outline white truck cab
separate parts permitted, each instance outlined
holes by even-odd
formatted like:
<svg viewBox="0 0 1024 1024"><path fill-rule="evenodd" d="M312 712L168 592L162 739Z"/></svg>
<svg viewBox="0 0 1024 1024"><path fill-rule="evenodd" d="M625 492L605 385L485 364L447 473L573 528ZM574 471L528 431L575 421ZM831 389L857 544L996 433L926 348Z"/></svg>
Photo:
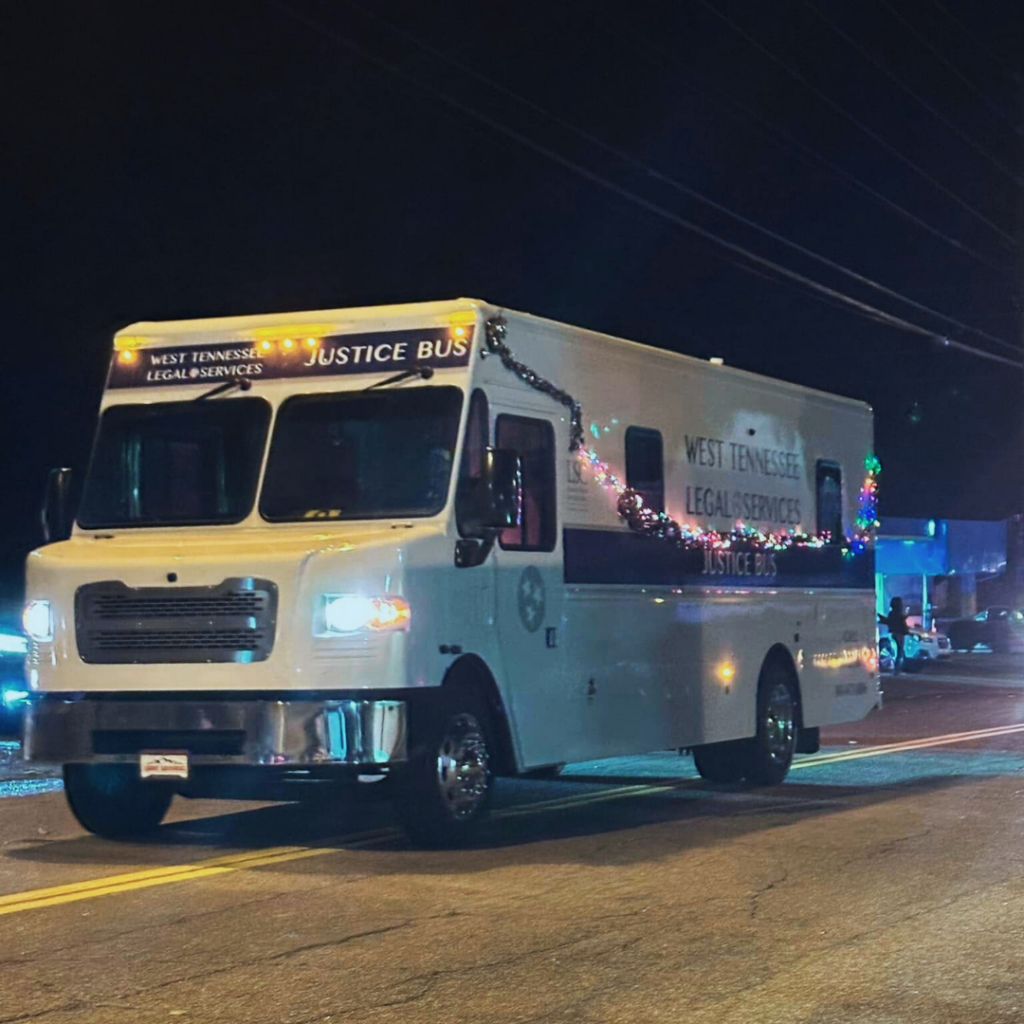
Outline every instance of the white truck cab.
<svg viewBox="0 0 1024 1024"><path fill-rule="evenodd" d="M105 835L131 835L158 825L174 793L266 797L317 784L382 779L412 836L432 843L460 840L485 811L494 776L661 748L692 748L708 778L780 782L797 748L811 749L819 725L863 717L878 700L871 545L863 514L872 417L862 404L467 300L383 307L133 325L117 335L89 470L68 535L31 553L27 567L28 682L34 698L26 720L25 757L64 764L67 799L84 827Z"/></svg>

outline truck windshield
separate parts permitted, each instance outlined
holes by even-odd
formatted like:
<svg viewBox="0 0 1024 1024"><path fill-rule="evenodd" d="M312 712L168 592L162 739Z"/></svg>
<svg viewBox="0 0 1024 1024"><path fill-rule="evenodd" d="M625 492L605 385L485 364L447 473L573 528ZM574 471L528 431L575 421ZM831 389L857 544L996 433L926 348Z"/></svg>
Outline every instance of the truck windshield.
<svg viewBox="0 0 1024 1024"><path fill-rule="evenodd" d="M358 519L431 516L443 509L448 490L463 393L456 387L407 387L389 391L301 396L286 400L279 409L260 501L260 511L267 520Z"/></svg>
<svg viewBox="0 0 1024 1024"><path fill-rule="evenodd" d="M106 410L101 419L78 517L81 526L88 528L219 524L239 522L253 506L271 410L265 399L249 397L197 403L193 401L136 405L117 405Z"/></svg>

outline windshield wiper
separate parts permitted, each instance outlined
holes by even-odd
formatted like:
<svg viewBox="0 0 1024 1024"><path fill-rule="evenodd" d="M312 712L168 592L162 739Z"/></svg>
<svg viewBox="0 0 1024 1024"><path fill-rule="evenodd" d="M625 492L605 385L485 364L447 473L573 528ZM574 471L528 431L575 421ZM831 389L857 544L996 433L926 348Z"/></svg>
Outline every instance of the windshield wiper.
<svg viewBox="0 0 1024 1024"><path fill-rule="evenodd" d="M251 389L252 385L251 381L245 378L241 378L223 383L200 395L193 399L196 401L208 399L228 392L237 388L243 392Z"/></svg>
<svg viewBox="0 0 1024 1024"><path fill-rule="evenodd" d="M425 367L417 365L400 373L386 379L370 385L363 389L364 392L374 389L388 386L415 377L420 377L421 379L428 380L434 375L434 369L430 367Z"/></svg>

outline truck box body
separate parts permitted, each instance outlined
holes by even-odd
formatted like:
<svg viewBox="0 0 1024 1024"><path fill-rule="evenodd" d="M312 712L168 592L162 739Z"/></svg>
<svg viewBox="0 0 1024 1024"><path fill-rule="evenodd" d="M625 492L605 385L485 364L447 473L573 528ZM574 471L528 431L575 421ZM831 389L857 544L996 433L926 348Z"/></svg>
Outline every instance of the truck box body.
<svg viewBox="0 0 1024 1024"><path fill-rule="evenodd" d="M470 300L132 326L117 335L93 461L73 536L33 552L28 561L28 598L49 603L53 637L32 640L27 669L35 700L27 735L28 756L72 762L132 763L143 749L184 749L193 765L392 765L410 757L410 715L454 676L478 678L507 737L504 771L755 736L759 679L771 658L788 665L798 692L800 729L861 718L877 703L872 554L858 523L872 443L871 410L861 403ZM456 564L470 500L487 447L517 452L522 470L519 526L503 529L480 564ZM625 490L686 529L686 541L631 527L618 507ZM583 446L574 443L574 402L582 409Z"/></svg>

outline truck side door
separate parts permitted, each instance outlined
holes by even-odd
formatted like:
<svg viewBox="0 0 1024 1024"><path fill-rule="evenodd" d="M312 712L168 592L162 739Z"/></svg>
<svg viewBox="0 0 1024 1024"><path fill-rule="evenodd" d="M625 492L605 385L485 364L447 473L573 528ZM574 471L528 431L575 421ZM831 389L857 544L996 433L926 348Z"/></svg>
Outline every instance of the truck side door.
<svg viewBox="0 0 1024 1024"><path fill-rule="evenodd" d="M571 758L573 724L563 677L564 585L561 532L557 504L557 466L560 462L557 432L550 418L520 403L506 411L500 408L495 419L495 447L515 451L521 460L522 486L520 526L502 530L494 556L497 566L497 621L504 678L524 763L529 767L566 761Z"/></svg>

